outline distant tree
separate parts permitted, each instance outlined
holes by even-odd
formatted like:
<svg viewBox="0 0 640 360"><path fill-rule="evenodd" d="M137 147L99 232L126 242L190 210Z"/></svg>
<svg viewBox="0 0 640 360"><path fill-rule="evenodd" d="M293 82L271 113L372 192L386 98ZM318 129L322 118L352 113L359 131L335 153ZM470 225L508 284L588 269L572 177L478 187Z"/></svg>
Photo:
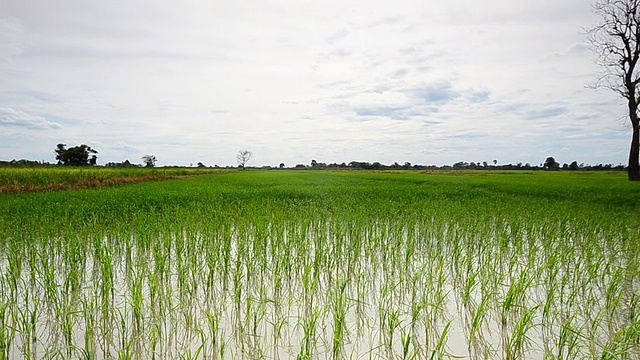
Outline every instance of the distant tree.
<svg viewBox="0 0 640 360"><path fill-rule="evenodd" d="M469 163L461 161L457 162L452 165L452 168L457 170L461 169L465 169L465 168L469 167Z"/></svg>
<svg viewBox="0 0 640 360"><path fill-rule="evenodd" d="M202 168L206 167L202 162L198 162L197 165L198 168Z"/></svg>
<svg viewBox="0 0 640 360"><path fill-rule="evenodd" d="M316 168L317 166L318 165L316 160L314 159L312 159L310 165L312 168Z"/></svg>
<svg viewBox="0 0 640 360"><path fill-rule="evenodd" d="M364 162L352 161L348 164L348 167L356 169L365 169L369 170L374 169L374 165L368 162ZM378 162L376 166L378 166L381 164L379 163Z"/></svg>
<svg viewBox="0 0 640 360"><path fill-rule="evenodd" d="M280 163L279 166L280 169L284 169L285 168L285 164L284 163Z"/></svg>
<svg viewBox="0 0 640 360"><path fill-rule="evenodd" d="M142 157L143 162L145 163L145 167L154 167L157 161L157 159L155 155L151 155L147 154Z"/></svg>
<svg viewBox="0 0 640 360"><path fill-rule="evenodd" d="M498 160L496 159L494 159L493 162L494 166L497 165Z"/></svg>
<svg viewBox="0 0 640 360"><path fill-rule="evenodd" d="M569 164L569 170L578 170L578 165L577 161L574 161Z"/></svg>
<svg viewBox="0 0 640 360"><path fill-rule="evenodd" d="M246 150L243 150L239 151L236 157L239 166L243 169L245 169L246 163L251 159L252 155L253 155L251 151Z"/></svg>
<svg viewBox="0 0 640 360"><path fill-rule="evenodd" d="M558 169L560 165L559 164L553 157L548 157L545 161L543 167L544 168L548 170L554 170Z"/></svg>
<svg viewBox="0 0 640 360"><path fill-rule="evenodd" d="M125 160L125 161L121 163L111 162L105 164L105 167L135 167L138 165L131 164L129 160Z"/></svg>
<svg viewBox="0 0 640 360"><path fill-rule="evenodd" d="M83 144L78 146L72 147L67 149L65 144L58 144L54 151L56 154L56 160L58 160L58 164L67 165L79 166L96 165L97 161L97 157L98 151L95 150L88 146Z"/></svg>

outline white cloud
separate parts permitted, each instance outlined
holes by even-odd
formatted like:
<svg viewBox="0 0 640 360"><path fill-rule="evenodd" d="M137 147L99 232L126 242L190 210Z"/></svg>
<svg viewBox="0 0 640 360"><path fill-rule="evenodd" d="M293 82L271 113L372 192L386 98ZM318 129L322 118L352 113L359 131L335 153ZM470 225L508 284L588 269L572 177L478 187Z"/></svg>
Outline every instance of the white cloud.
<svg viewBox="0 0 640 360"><path fill-rule="evenodd" d="M30 130L45 130L62 129L61 125L55 122L49 121L43 117L31 115L22 111L10 108L0 107L0 126L4 127L8 126L22 128Z"/></svg>
<svg viewBox="0 0 640 360"><path fill-rule="evenodd" d="M10 61L15 57L21 54L23 50L24 34L21 23L16 18L0 17L0 62L6 62Z"/></svg>
<svg viewBox="0 0 640 360"><path fill-rule="evenodd" d="M118 0L105 2L29 0L0 4L0 51L0 124L17 135L29 133L22 146L0 148L0 158L22 158L29 142L48 143L40 157L50 157L54 143L75 140L95 144L102 162L138 159L147 152L157 155L160 164L235 164L235 153L243 147L254 152L253 164L306 163L312 158L323 162L362 161L434 163L499 159L503 162L538 162L547 149L584 151L578 161L624 162L628 135L619 133L624 108L613 94L584 89L597 73L581 31L597 20L584 0L550 0L522 3L505 0L443 2L410 0L376 1L219 1L192 0L178 6L174 1ZM40 135L32 130L58 130L62 123L65 133Z"/></svg>

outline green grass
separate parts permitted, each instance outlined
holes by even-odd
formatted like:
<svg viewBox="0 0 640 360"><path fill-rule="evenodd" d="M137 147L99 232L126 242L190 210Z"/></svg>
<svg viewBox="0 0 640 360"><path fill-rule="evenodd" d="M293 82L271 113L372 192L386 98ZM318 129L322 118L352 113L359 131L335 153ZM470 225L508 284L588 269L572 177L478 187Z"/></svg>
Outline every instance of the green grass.
<svg viewBox="0 0 640 360"><path fill-rule="evenodd" d="M205 168L135 168L74 167L59 166L55 167L21 168L0 167L0 193L11 193L29 191L40 191L83 188L123 184L133 182L163 179L175 177L219 173L232 170L228 170Z"/></svg>
<svg viewBox="0 0 640 360"><path fill-rule="evenodd" d="M628 182L624 173L584 172L498 172L234 171L213 175L74 190L0 194L0 359L33 357L228 358L330 358L440 358L445 357L524 358L634 358L640 356L638 297L640 290L640 229L637 215L640 208L640 184Z"/></svg>

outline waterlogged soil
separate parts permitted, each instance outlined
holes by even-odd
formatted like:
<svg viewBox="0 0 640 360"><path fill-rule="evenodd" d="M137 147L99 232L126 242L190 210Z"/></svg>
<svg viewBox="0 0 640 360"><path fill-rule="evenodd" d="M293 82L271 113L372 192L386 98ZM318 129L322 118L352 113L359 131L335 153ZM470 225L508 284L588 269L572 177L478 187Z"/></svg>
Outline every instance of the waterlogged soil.
<svg viewBox="0 0 640 360"><path fill-rule="evenodd" d="M309 356L313 358L396 358L437 356L539 359L569 351L576 358L598 356L610 346L623 346L630 359L639 355L638 343L617 344L621 332L638 325L626 315L638 303L634 295L640 291L638 279L619 286L615 294L607 294L610 274L599 272L602 283L561 264L558 270L544 268L545 249L506 249L484 248L497 257L480 261L477 257L455 260L453 245L431 238L433 249L417 247L411 255L403 245L427 236L418 231L400 233L400 240L377 229L362 229L362 240L329 231L305 231L306 242L288 237L301 229L276 233L263 229L266 233L230 231L228 259L208 251L224 251L219 247L207 248L206 243L214 240L202 234L171 234L168 239L151 239L147 245L136 238L106 239L96 248L87 238L86 247L73 264L63 242L53 247L31 249L49 255L49 261L27 252L18 275L12 272L18 265L5 258L1 265L4 275L2 303L9 358L46 358L55 354L78 357L87 352L99 358L128 356L151 359L151 353L167 359L197 353L207 358L290 358ZM301 265L282 263L285 255L303 260ZM341 249L332 246L338 237L345 243ZM380 248L368 248L364 243L383 244ZM568 325L572 332L561 338ZM445 239L453 232L449 230L441 234ZM265 248L253 247L266 240ZM384 249L396 246L391 254ZM617 263L607 263L601 271Z"/></svg>

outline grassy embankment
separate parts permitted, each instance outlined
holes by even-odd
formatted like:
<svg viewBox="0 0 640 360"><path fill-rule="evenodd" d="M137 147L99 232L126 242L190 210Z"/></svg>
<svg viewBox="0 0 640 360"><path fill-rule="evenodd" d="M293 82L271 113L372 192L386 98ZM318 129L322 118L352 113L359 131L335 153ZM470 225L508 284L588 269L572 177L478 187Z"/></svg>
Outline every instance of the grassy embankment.
<svg viewBox="0 0 640 360"><path fill-rule="evenodd" d="M390 173L367 172L247 171L208 176L79 190L8 194L0 195L0 359L57 357L115 358L329 358L370 357L420 359L459 356L477 358L575 358L632 359L640 356L640 222L640 188L621 173L546 172Z"/></svg>
<svg viewBox="0 0 640 360"><path fill-rule="evenodd" d="M30 191L44 191L87 188L91 187L108 186L153 180L168 179L180 177L219 173L233 170L205 168L114 168L92 167L37 167L33 168L11 167L0 168L0 194Z"/></svg>

